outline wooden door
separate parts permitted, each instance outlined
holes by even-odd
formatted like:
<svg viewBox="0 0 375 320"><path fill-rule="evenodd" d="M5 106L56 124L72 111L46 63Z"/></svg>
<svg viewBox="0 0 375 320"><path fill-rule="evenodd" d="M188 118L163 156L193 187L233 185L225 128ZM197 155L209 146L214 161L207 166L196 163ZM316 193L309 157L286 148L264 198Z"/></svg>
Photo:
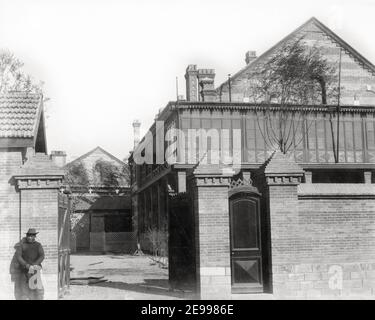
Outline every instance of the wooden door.
<svg viewBox="0 0 375 320"><path fill-rule="evenodd" d="M232 292L264 292L263 283L263 269L261 237L261 233L260 204L259 197L250 195L245 193L234 194L230 199L230 223L231 245L231 262Z"/></svg>

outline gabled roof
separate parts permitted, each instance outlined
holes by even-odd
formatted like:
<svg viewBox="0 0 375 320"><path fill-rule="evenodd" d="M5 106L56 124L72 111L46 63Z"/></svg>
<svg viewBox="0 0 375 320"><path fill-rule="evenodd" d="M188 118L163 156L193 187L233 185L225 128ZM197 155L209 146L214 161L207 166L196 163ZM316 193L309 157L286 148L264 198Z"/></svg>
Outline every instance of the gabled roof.
<svg viewBox="0 0 375 320"><path fill-rule="evenodd" d="M42 95L22 92L13 92L0 96L0 138L33 138L37 136L41 113L42 113Z"/></svg>
<svg viewBox="0 0 375 320"><path fill-rule="evenodd" d="M371 72L375 74L375 66L352 47L317 19L314 17L312 17L302 25L284 38L277 43L272 47L257 58L239 71L232 76L231 79L232 81L239 76L248 71L254 70L255 67L261 63L265 62L269 56L271 56L276 50L284 45L288 41L298 36L301 31L307 31L313 29L317 29L325 33L331 40L335 42L352 56L362 65ZM228 80L220 85L216 90L220 90L220 87L227 84Z"/></svg>
<svg viewBox="0 0 375 320"><path fill-rule="evenodd" d="M97 151L99 151L112 159L117 162L121 165L124 165L125 163L105 150L99 146L97 146L97 147L81 156L74 160L66 164L66 166L69 166L73 164L74 163L79 162L89 157L89 156Z"/></svg>

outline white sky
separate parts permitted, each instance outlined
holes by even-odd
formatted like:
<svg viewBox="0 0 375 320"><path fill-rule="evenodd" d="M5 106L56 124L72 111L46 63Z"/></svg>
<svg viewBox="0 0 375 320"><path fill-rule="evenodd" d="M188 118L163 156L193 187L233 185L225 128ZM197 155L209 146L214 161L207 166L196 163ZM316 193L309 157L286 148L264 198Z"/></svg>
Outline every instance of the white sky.
<svg viewBox="0 0 375 320"><path fill-rule="evenodd" d="M25 71L45 83L45 94L52 99L48 104L47 135L48 150L65 150L70 160L81 155L99 145L121 159L127 156L133 145L132 121L138 118L142 123L142 135L150 126L158 110L176 97L175 77L179 77L179 93L185 95L184 75L187 64L196 64L201 68L216 68L216 86L225 80L228 73L234 73L244 66L245 51L256 49L258 56L314 15L368 59L375 64L375 1L368 0L356 1L342 1L242 0L128 0L0 0L0 48L7 48L25 63Z"/></svg>

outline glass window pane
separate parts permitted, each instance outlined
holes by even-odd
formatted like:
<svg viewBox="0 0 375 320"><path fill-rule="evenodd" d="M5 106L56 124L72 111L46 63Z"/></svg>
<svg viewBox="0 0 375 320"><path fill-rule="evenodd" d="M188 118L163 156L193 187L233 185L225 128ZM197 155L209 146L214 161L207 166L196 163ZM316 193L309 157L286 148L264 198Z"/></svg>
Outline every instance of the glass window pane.
<svg viewBox="0 0 375 320"><path fill-rule="evenodd" d="M257 220L257 210L255 201L245 200L240 200L233 203L233 210L232 214L233 220L233 249L246 248L258 248Z"/></svg>
<svg viewBox="0 0 375 320"><path fill-rule="evenodd" d="M361 151L362 149L362 126L361 119L357 119L354 123L354 134L355 144L356 150Z"/></svg>
<svg viewBox="0 0 375 320"><path fill-rule="evenodd" d="M353 129L352 122L345 122L345 130L346 148L348 150L353 150Z"/></svg>
<svg viewBox="0 0 375 320"><path fill-rule="evenodd" d="M373 149L375 148L374 143L374 130L373 123L372 121L368 121L366 124L367 130L367 139L368 149L372 150Z"/></svg>

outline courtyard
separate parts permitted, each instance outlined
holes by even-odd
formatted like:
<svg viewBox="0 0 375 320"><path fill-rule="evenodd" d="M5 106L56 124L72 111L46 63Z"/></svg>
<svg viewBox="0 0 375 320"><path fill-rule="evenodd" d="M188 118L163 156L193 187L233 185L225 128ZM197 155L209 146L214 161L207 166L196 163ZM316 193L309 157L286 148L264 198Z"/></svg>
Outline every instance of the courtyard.
<svg viewBox="0 0 375 320"><path fill-rule="evenodd" d="M184 299L189 299L193 298L191 291L175 290L170 289L168 281L168 269L160 266L151 259L149 255L138 256L118 254L95 255L91 254L75 254L71 255L71 278L104 277L100 280L106 280L106 281L90 284L70 285L70 291L61 299L66 300L153 300Z"/></svg>

